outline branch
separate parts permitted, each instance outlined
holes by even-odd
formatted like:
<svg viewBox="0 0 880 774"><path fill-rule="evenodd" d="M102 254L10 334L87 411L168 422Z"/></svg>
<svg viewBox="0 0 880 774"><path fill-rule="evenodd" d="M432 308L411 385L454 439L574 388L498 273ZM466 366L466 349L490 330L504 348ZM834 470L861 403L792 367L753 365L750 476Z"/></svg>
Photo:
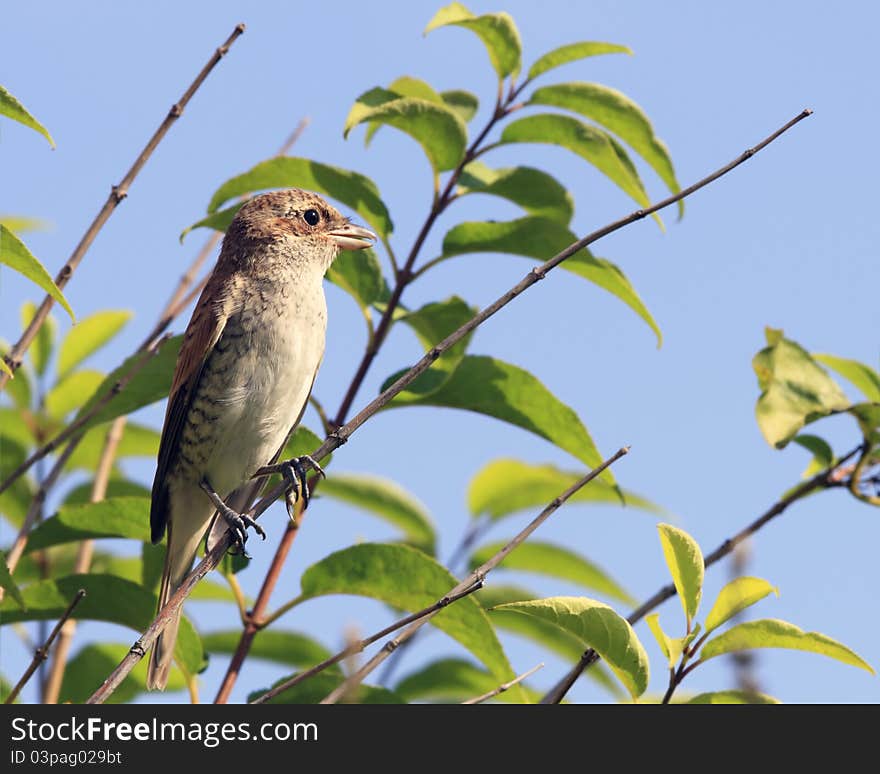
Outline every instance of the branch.
<svg viewBox="0 0 880 774"><path fill-rule="evenodd" d="M510 541L484 563L474 570L468 577L449 592L447 596L451 597L466 589L483 582L484 578L572 496L606 469L628 453L630 447L623 447L614 454L555 498L524 528ZM359 670L348 678L326 697L322 700L321 704L331 704L354 689L401 644L411 637L439 611L435 611L409 625L398 637L390 641Z"/></svg>
<svg viewBox="0 0 880 774"><path fill-rule="evenodd" d="M12 704L24 686L42 662L46 660L50 648L56 637L79 603L86 595L85 590L80 588L42 646L36 649L32 662L5 700L4 704Z"/></svg>
<svg viewBox="0 0 880 774"><path fill-rule="evenodd" d="M544 663L542 662L526 672L488 692L476 697L467 700L461 703L466 705L479 704L504 692L523 681L544 667Z"/></svg>
<svg viewBox="0 0 880 774"><path fill-rule="evenodd" d="M110 476L118 447L123 435L127 418L122 416L115 419L107 433L93 483L89 502L96 503L105 499ZM69 652L77 625L75 620L70 619L63 625L43 693L43 704L57 704ZM89 539L81 542L78 549L72 574L87 574L90 569L94 551L94 540Z"/></svg>
<svg viewBox="0 0 880 774"><path fill-rule="evenodd" d="M838 487L839 469L861 449L861 444L832 465L801 484L777 502L758 518L732 537L725 540L713 551L704 557L704 564L707 569L729 554L739 545L757 532L771 520L782 513L793 503L805 497L817 489ZM541 700L541 704L555 704L561 701L584 670L600 659L598 655L593 649L588 649L570 671ZM653 609L677 594L674 584L667 584L629 615L627 620L632 626Z"/></svg>
<svg viewBox="0 0 880 774"><path fill-rule="evenodd" d="M167 115L118 185L114 185L105 203L83 236L66 263L55 277L55 283L60 290L65 287L96 237L118 205L127 197L129 188L171 126L180 116L192 97L210 73L245 29L245 24L238 24L228 38L215 52L177 103L172 106ZM24 333L4 358L11 371L15 371L21 364L24 355L37 333L44 323L54 303L54 299L47 294ZM10 375L0 370L0 390L8 383Z"/></svg>
<svg viewBox="0 0 880 774"><path fill-rule="evenodd" d="M707 177L645 210L638 210L579 240L540 266L530 271L522 281L433 348L418 362L346 424L327 437L318 450L311 455L315 459L320 459L346 442L355 431L428 368L442 354L570 256L601 238L681 200L717 179L750 158L812 112L806 109L756 146L748 150L736 159ZM147 646L152 643L167 621L164 611L174 602L179 606L192 587L190 579L202 577L219 563L231 543L231 535L226 533L178 590L148 630L153 632ZM139 640L128 655L104 684L117 680L106 691L103 685L91 698L90 703L100 703L106 699L144 653ZM255 518L264 512L288 488L284 482L273 487L248 511L248 515ZM289 522L272 564L282 564L298 530L299 520L295 524ZM152 628L161 622L157 631ZM264 581L264 590L269 585Z"/></svg>
<svg viewBox="0 0 880 774"><path fill-rule="evenodd" d="M263 704L305 680L348 658L361 652L371 644L393 632L409 624L435 613L441 609L478 590L483 584L478 583L457 594L445 596L433 604L423 609L398 620L371 636L351 644L338 653L309 669L292 677L253 700L250 704Z"/></svg>

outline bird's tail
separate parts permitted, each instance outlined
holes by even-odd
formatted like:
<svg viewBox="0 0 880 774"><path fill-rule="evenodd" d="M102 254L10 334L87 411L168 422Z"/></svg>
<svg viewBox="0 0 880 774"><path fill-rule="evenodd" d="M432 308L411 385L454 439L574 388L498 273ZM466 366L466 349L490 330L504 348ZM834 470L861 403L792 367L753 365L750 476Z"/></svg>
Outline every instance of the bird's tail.
<svg viewBox="0 0 880 774"><path fill-rule="evenodd" d="M195 530L187 529L190 525L185 522L173 525L168 524L168 541L157 610L161 610L189 573L198 550L205 527L204 522ZM167 684L175 647L182 609L179 608L156 640L151 653L148 667L147 686L148 690L164 690Z"/></svg>

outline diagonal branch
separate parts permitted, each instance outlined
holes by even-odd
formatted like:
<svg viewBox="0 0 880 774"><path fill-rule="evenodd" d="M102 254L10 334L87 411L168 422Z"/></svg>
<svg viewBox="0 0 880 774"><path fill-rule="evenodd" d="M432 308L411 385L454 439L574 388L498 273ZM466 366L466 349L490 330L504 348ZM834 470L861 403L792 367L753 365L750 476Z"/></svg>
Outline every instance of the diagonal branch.
<svg viewBox="0 0 880 774"><path fill-rule="evenodd" d="M468 705L480 704L508 690L526 679L541 669L546 665L542 662L526 672L488 692L460 703Z"/></svg>
<svg viewBox="0 0 880 774"><path fill-rule="evenodd" d="M329 435L318 449L310 455L315 459L320 459L346 442L355 431L411 383L446 351L565 260L587 245L632 223L681 200L714 181L746 161L789 129L813 113L807 108L775 132L728 164L696 183L644 210L638 210L579 240L540 266L529 272L523 280L433 348L419 361L346 424ZM218 564L231 544L231 535L227 532L192 572L185 582L172 597L148 630L153 632L147 646L151 644L197 581ZM102 703L145 653L140 639L113 673L90 699L89 703ZM271 488L247 513L252 517L257 517L270 507L273 502L286 491L287 485L282 483ZM276 559L291 545L297 530L287 527L276 555Z"/></svg>
<svg viewBox="0 0 880 774"><path fill-rule="evenodd" d="M127 197L130 186L174 122L178 119L193 96L213 69L226 54L233 43L245 30L245 24L238 24L228 38L214 53L179 100L172 106L167 115L118 185L114 185L105 203L56 277L55 284L62 290L69 281L101 229L121 202ZM54 303L54 299L47 294L26 330L4 358L12 373L20 366L25 353L45 321ZM0 389L4 388L10 377L8 373L0 371Z"/></svg>
<svg viewBox="0 0 880 774"><path fill-rule="evenodd" d="M630 447L623 447L555 498L527 525L509 542L485 562L473 571L468 577L449 592L446 596L453 596L479 583L513 551L518 547L540 526L571 497L618 460L628 453ZM332 704L353 690L397 648L411 637L439 611L438 610L409 625L398 637L385 643L382 649L362 667L322 700L321 704Z"/></svg>
<svg viewBox="0 0 880 774"><path fill-rule="evenodd" d="M704 564L707 569L732 552L735 548L757 532L770 521L784 512L790 505L817 490L839 486L841 467L859 451L860 446L851 451L832 465L798 486L778 501L759 517L733 536L725 540L713 551L704 557ZM598 655L593 649L587 649L575 666L541 700L541 704L555 704L561 701L584 670L600 659ZM638 622L649 612L677 594L674 584L667 584L629 615L626 620L632 625Z"/></svg>

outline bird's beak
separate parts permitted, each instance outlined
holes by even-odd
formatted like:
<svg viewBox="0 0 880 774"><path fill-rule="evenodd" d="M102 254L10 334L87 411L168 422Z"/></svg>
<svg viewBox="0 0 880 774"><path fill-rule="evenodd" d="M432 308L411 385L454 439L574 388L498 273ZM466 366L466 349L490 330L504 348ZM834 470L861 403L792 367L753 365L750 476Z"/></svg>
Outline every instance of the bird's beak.
<svg viewBox="0 0 880 774"><path fill-rule="evenodd" d="M350 224L346 225L328 232L328 236L343 250L357 250L370 247L377 238L375 234L367 229Z"/></svg>

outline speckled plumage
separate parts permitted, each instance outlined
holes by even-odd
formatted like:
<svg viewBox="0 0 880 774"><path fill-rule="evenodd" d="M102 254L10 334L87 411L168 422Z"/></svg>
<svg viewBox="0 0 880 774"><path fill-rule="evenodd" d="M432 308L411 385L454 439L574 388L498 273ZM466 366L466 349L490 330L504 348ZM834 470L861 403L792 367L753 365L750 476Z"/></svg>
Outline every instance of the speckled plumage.
<svg viewBox="0 0 880 774"><path fill-rule="evenodd" d="M366 231L355 227L317 195L295 189L261 195L244 204L227 231L215 269L198 302L184 337L169 397L152 494L151 523L153 543L160 541L167 527L168 546L159 602L160 608L187 575L215 509L201 487L203 481L225 499L275 456L302 415L325 349L326 309L322 279L341 246L367 246ZM150 688L163 688L167 680L179 618L171 622L156 642L151 656L148 681ZM319 220L314 226L305 220L306 214Z"/></svg>

